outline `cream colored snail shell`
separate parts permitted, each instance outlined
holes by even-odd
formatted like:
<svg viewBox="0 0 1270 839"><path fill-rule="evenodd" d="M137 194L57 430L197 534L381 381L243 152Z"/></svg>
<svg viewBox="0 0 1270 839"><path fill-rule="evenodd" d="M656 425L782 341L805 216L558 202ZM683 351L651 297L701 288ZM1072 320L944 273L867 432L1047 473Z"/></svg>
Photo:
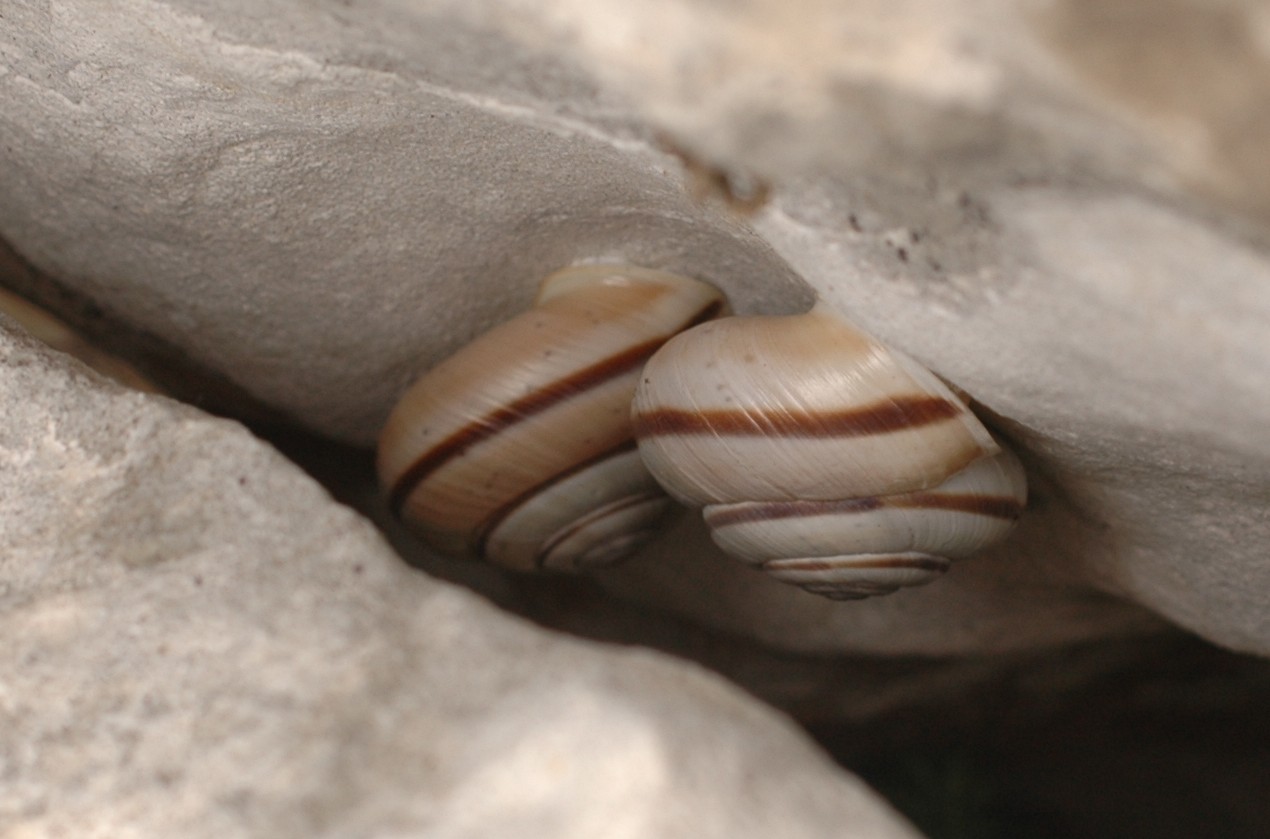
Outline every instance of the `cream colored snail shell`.
<svg viewBox="0 0 1270 839"><path fill-rule="evenodd" d="M949 568L949 560L970 555L1006 535L1026 501L1026 481L1017 458L998 444L971 411L940 379L917 363L860 332L819 303L808 313L796 316L727 318L698 326L669 341L646 364L632 408L640 453L651 472L674 498L701 507L713 540L725 551L786 581L831 598L852 599L926 583Z"/></svg>
<svg viewBox="0 0 1270 839"><path fill-rule="evenodd" d="M630 405L641 368L650 355L675 333L719 314L725 305L720 291L704 283L672 274L628 266L588 265L563 269L543 281L533 309L491 330L433 368L409 388L393 410L379 439L377 469L393 510L431 546L446 554L482 558L518 570L597 567L619 560L652 534L654 525L672 505L639 460L630 421Z"/></svg>

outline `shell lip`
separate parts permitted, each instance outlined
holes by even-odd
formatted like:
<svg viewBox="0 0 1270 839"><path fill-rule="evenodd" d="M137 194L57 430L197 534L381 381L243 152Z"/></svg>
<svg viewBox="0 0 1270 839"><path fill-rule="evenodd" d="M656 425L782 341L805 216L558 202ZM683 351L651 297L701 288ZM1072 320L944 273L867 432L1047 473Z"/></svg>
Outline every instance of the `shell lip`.
<svg viewBox="0 0 1270 839"><path fill-rule="evenodd" d="M847 554L836 556L785 558L769 560L763 563L762 568L770 572L849 572L859 570L920 570L943 574L950 566L950 559L923 552L909 551L865 554Z"/></svg>

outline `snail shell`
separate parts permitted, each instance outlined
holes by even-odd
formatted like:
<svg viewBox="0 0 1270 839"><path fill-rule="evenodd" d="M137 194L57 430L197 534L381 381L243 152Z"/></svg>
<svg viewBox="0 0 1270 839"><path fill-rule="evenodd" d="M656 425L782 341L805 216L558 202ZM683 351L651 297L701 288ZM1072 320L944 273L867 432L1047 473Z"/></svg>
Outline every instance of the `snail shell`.
<svg viewBox="0 0 1270 839"><path fill-rule="evenodd" d="M701 507L714 541L727 552L813 592L840 599L858 598L927 582L947 569L950 559L968 556L1006 535L1026 500L1026 483L1017 457L1002 449L964 403L929 370L852 327L820 303L804 316L729 318L698 326L667 343L646 365L632 408L640 453L651 472L674 498Z"/></svg>
<svg viewBox="0 0 1270 839"><path fill-rule="evenodd" d="M97 372L133 389L154 394L163 394L163 390L130 363L101 349L83 337L69 325L43 308L5 289L0 289L0 313L12 318L35 338L55 349L73 356Z"/></svg>
<svg viewBox="0 0 1270 839"><path fill-rule="evenodd" d="M721 313L725 303L718 289L685 277L630 266L594 265L563 269L543 281L533 309L491 330L432 369L407 390L389 417L379 442L377 470L393 510L430 544L444 553L482 558L518 570L595 567L618 561L652 533L654 524L672 505L639 460L630 423L630 401L645 360L673 334Z"/></svg>

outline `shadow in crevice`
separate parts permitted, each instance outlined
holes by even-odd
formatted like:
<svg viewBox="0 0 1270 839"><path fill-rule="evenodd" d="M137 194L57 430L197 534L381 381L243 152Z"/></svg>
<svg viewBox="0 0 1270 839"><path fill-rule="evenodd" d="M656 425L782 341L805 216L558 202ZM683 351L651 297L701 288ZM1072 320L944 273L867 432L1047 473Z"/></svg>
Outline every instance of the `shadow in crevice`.
<svg viewBox="0 0 1270 839"><path fill-rule="evenodd" d="M767 648L757 642L702 627L670 613L620 601L583 576L513 574L475 563L428 556L388 515L376 488L371 453L282 428L260 433L332 491L335 497L376 521L402 554L428 574L475 589L503 608L547 628L606 643L648 647L704 665L795 718L841 764L871 784L933 839L987 839L1222 836L1237 839L1264 836L1270 815L1270 719L1263 713L1270 696L1270 662L1226 652L1178 632L1002 656L946 658L797 655Z"/></svg>

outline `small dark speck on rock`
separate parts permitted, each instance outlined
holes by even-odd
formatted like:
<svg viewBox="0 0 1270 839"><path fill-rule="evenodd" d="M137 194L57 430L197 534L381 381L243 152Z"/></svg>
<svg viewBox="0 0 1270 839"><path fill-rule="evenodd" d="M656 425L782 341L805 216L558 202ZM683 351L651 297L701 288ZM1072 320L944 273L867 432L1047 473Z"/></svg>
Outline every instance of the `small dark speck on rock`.
<svg viewBox="0 0 1270 839"><path fill-rule="evenodd" d="M908 253L906 249L902 247L897 249L897 254L899 258L902 262L908 262Z"/></svg>
<svg viewBox="0 0 1270 839"><path fill-rule="evenodd" d="M355 575L359 575L363 574L364 570L364 566L359 563L353 566L353 572Z"/></svg>
<svg viewBox="0 0 1270 839"><path fill-rule="evenodd" d="M195 576L193 579L194 584L201 587L203 584L203 578L200 576Z"/></svg>

